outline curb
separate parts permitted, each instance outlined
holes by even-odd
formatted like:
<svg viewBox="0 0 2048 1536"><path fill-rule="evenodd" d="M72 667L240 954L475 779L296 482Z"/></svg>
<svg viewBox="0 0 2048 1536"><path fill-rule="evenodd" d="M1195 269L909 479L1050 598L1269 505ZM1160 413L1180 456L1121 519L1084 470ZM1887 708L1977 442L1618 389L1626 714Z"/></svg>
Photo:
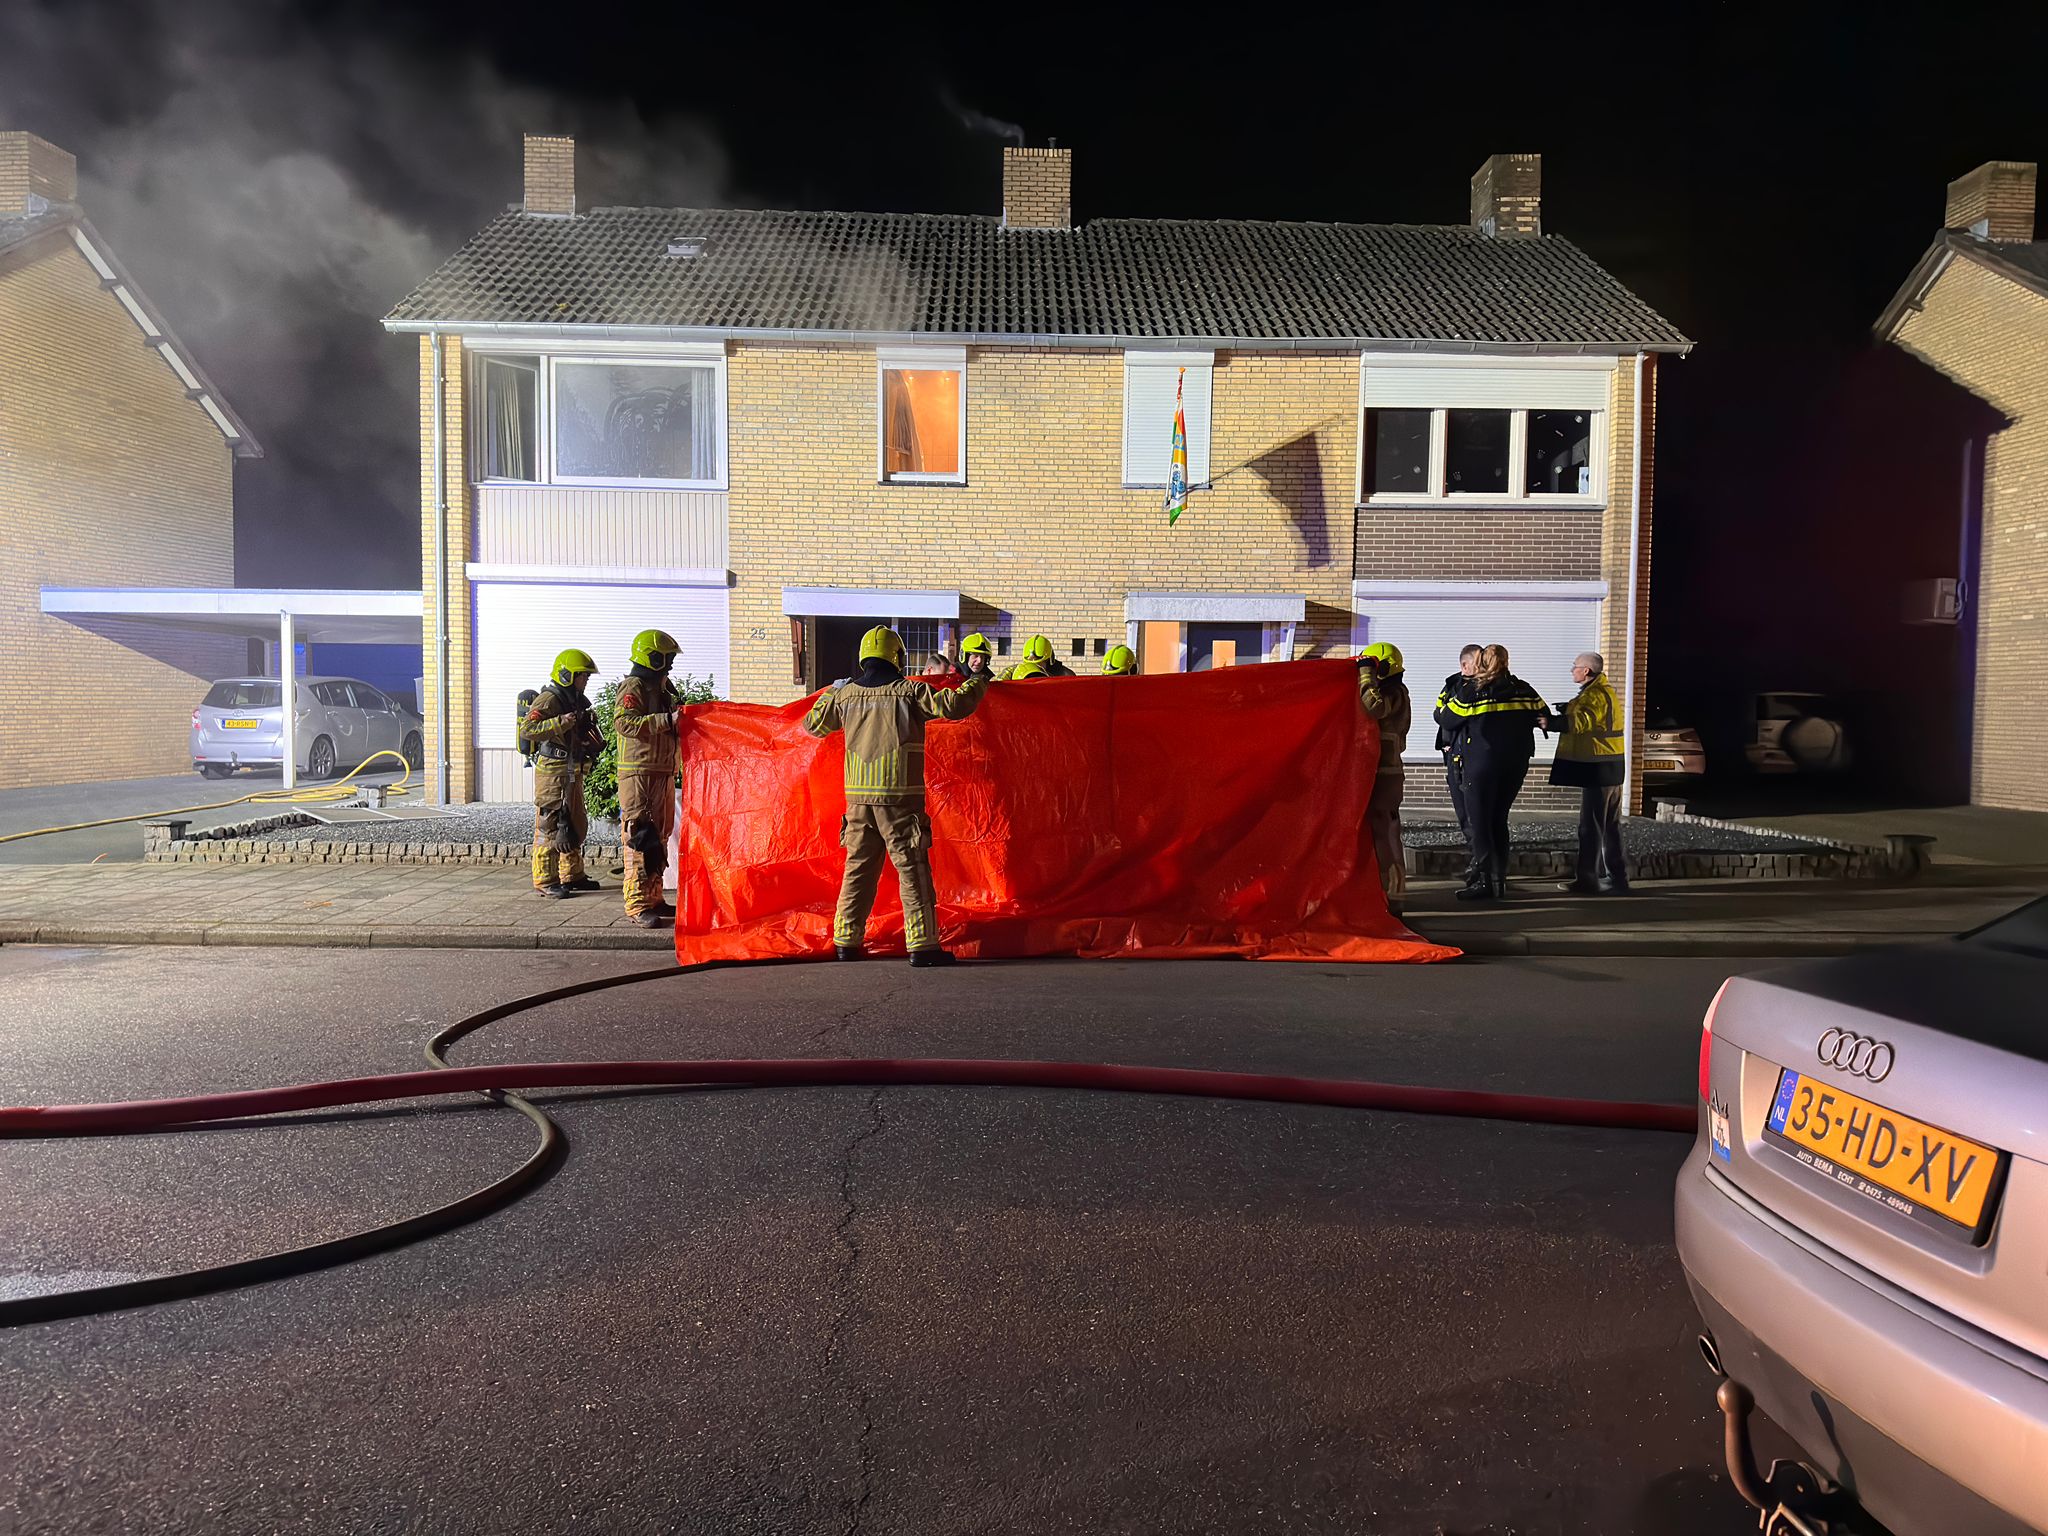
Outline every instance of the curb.
<svg viewBox="0 0 2048 1536"><path fill-rule="evenodd" d="M1430 931L1416 927L1418 933L1436 943L1453 946L1474 958L1564 956L1619 958L1720 957L1794 958L1840 955L1855 951L1944 941L1953 936L1946 933L1819 931L1804 933L1729 931L1661 934L1616 930L1541 930L1529 933Z"/></svg>

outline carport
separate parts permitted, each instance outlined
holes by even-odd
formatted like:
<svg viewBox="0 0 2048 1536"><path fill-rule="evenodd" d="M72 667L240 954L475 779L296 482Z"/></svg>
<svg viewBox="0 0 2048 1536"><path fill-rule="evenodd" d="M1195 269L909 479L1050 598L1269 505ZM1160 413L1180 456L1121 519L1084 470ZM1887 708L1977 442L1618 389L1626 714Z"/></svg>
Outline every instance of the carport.
<svg viewBox="0 0 2048 1536"><path fill-rule="evenodd" d="M422 596L419 591L258 589L45 588L41 588L41 612L90 628L95 621L135 620L260 640L274 647L274 670L288 699L297 646L301 643L419 644L422 640ZM282 709L284 738L283 785L296 786L296 710ZM444 759L435 765L444 803L447 766ZM446 742L445 726L434 739Z"/></svg>

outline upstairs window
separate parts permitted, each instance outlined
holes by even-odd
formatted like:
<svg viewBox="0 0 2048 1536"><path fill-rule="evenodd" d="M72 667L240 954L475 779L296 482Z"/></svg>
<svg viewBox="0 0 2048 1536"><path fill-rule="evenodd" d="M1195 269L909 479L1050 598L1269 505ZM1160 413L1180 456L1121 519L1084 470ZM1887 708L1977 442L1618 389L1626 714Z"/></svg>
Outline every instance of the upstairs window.
<svg viewBox="0 0 2048 1536"><path fill-rule="evenodd" d="M1368 354L1361 379L1360 496L1367 501L1454 501L1482 499L1508 504L1529 500L1598 503L1605 495L1606 410L1614 369L1610 360L1545 359L1533 365Z"/></svg>
<svg viewBox="0 0 2048 1536"><path fill-rule="evenodd" d="M479 454L482 479L530 483L539 479L537 450L540 364L537 358L484 357L478 368L483 401Z"/></svg>
<svg viewBox="0 0 2048 1536"><path fill-rule="evenodd" d="M963 349L890 349L878 353L879 478L886 482L964 483L965 476L965 359Z"/></svg>
<svg viewBox="0 0 2048 1536"><path fill-rule="evenodd" d="M1429 494L1431 483L1431 444L1433 412L1426 409L1384 409L1369 413L1366 437L1366 489L1369 494L1397 494L1421 496Z"/></svg>
<svg viewBox="0 0 2048 1536"><path fill-rule="evenodd" d="M1176 394L1179 389L1185 421L1189 486L1198 488L1209 484L1213 353L1130 352L1126 354L1123 486L1165 488L1169 482Z"/></svg>
<svg viewBox="0 0 2048 1536"><path fill-rule="evenodd" d="M1593 479L1592 452L1593 412L1582 411L1530 411L1527 415L1527 437L1525 471L1525 493L1529 495L1591 495Z"/></svg>
<svg viewBox="0 0 2048 1536"><path fill-rule="evenodd" d="M1445 494L1506 495L1510 479L1510 442L1513 412L1495 409L1453 409L1445 412L1446 447L1444 485Z"/></svg>
<svg viewBox="0 0 2048 1536"><path fill-rule="evenodd" d="M673 485L706 485L720 480L716 368L688 363L557 361L553 364L555 480L562 482L639 482Z"/></svg>

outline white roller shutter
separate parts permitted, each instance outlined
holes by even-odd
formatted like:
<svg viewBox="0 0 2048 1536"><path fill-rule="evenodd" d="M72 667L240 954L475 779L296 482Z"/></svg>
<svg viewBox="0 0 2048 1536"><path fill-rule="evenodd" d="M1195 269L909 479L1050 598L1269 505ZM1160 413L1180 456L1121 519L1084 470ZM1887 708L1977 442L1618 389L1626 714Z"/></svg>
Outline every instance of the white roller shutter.
<svg viewBox="0 0 2048 1536"><path fill-rule="evenodd" d="M1402 652L1417 719L1403 760L1430 760L1433 731L1424 727L1438 688L1448 675L1457 671L1459 652L1467 644L1502 644L1509 649L1511 670L1555 705L1569 699L1578 691L1570 676L1572 661L1582 652L1597 651L1604 582L1556 583L1358 584L1354 585L1355 641L1359 645L1388 640ZM1555 738L1538 735L1537 758L1547 762L1554 753Z"/></svg>
<svg viewBox="0 0 2048 1536"><path fill-rule="evenodd" d="M1603 360L1600 366L1509 367L1391 364L1378 364L1368 359L1364 366L1363 396L1366 407L1394 407L1606 410L1612 365Z"/></svg>
<svg viewBox="0 0 2048 1536"><path fill-rule="evenodd" d="M683 647L675 669L678 674L711 675L720 694L730 691L728 593L725 587L483 582L475 586L475 717L477 746L484 750L513 748L517 694L544 685L555 654L574 645L588 651L600 665L597 687L624 674L630 665L630 639L642 629L665 629Z"/></svg>
<svg viewBox="0 0 2048 1536"><path fill-rule="evenodd" d="M1126 486L1164 487L1168 484L1176 390L1185 367L1183 406L1186 421L1189 483L1194 487L1209 484L1213 353L1126 353L1123 482Z"/></svg>

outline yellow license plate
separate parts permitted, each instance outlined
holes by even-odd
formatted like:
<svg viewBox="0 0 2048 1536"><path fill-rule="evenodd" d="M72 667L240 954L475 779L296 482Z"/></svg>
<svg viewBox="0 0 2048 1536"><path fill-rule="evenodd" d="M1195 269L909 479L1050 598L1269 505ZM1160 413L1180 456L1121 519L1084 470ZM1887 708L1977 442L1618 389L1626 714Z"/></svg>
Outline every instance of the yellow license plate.
<svg viewBox="0 0 2048 1536"><path fill-rule="evenodd" d="M1816 1171L1913 1219L1939 1218L1938 1224L1982 1232L2001 1168L2002 1153L1871 1102L1799 1072L1785 1068L1766 1123L1766 1134Z"/></svg>
<svg viewBox="0 0 2048 1536"><path fill-rule="evenodd" d="M240 729L257 728L262 723L258 720L251 718L229 718L222 721L223 727Z"/></svg>

